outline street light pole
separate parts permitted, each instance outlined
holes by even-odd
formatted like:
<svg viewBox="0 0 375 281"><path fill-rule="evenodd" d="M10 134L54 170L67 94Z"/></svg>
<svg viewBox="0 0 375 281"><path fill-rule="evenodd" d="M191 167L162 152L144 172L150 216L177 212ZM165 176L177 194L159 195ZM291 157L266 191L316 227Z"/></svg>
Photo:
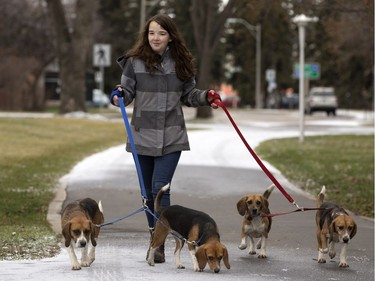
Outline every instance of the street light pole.
<svg viewBox="0 0 375 281"><path fill-rule="evenodd" d="M261 92L261 25L259 24L255 25L257 26L252 25L245 20L241 18L228 18L227 21L229 23L239 23L244 25L251 34L256 41L256 67L255 88L255 107L258 108L263 108L263 100Z"/></svg>
<svg viewBox="0 0 375 281"><path fill-rule="evenodd" d="M258 23L256 26L256 90L255 94L256 100L256 108L263 108L263 98L261 92L261 25Z"/></svg>
<svg viewBox="0 0 375 281"><path fill-rule="evenodd" d="M300 136L299 138L300 142L304 142L304 100L305 96L304 89L304 76L305 56L304 52L305 44L305 29L306 25L310 22L317 22L319 18L315 17L307 17L303 14L294 17L293 22L297 24L298 28L299 40L299 116L300 116L299 120Z"/></svg>

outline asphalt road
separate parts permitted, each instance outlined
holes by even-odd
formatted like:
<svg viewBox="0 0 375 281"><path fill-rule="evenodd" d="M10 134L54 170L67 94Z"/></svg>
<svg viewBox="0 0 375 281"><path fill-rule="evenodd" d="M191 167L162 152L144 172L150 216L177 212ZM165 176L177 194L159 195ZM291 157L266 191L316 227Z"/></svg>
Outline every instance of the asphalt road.
<svg viewBox="0 0 375 281"><path fill-rule="evenodd" d="M222 113L216 113L215 119L211 122L204 124L189 121L189 126L203 129L190 131L189 136L192 148L191 152L184 152L172 183L172 204L179 204L206 212L212 216L219 226L222 242L228 247L231 266L229 271L223 266L219 274L213 274L206 269L203 273L193 272L191 259L186 247L182 250L182 260L186 267L184 270L176 269L173 256L174 246L174 238L168 238L166 245L166 263L150 267L145 260L149 239L145 215L140 213L117 223L103 228L98 241L96 260L91 267L76 271L70 270L69 259L63 245L61 254L54 258L37 261L0 262L0 280L87 280L197 280L307 280L374 280L374 221L353 215L358 225L358 232L348 247L347 258L350 268L338 268L338 256L325 264L318 264L315 233L315 211L309 211L274 217L267 249L267 259L259 259L248 254L246 250L239 250L242 217L237 213L236 204L241 197L249 193L261 193L269 186L271 182L252 159L226 118ZM138 179L131 156L120 146L94 155L77 164L70 174L63 178L55 201L51 203L49 219L55 229L59 232L59 213L61 206L71 201L88 196L102 201L106 222L125 215L141 207ZM233 114L252 148L265 139L289 136L299 136L296 112L280 111L260 111L251 113L241 112ZM373 124L368 127L368 118L348 116L340 113L335 119L320 115L306 118L306 134L365 133L373 132ZM286 180L277 170L267 164L273 174L301 207L315 207L314 195L305 194ZM270 196L270 208L273 213L290 211L295 209L276 188ZM186 114L188 119L194 114L189 110Z"/></svg>

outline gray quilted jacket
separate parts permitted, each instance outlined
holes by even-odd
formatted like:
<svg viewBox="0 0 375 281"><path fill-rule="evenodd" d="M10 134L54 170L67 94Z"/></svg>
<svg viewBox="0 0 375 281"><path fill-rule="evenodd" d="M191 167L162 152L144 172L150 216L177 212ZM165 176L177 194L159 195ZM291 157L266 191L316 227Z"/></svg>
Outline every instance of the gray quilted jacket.
<svg viewBox="0 0 375 281"><path fill-rule="evenodd" d="M182 107L182 104L191 107L208 106L207 97L207 90L199 90L195 88L196 84L194 79L186 81L181 81L176 75L174 62L168 50L163 56L161 64L157 66L156 70L152 75L148 72L142 60L135 58L130 58L120 57L117 61L123 71L121 78L121 86L124 90L124 102L125 106L129 104L134 100L134 109L131 122L133 137L136 146L137 154L141 155L156 156L160 156L177 151L190 150ZM131 152L131 147L128 140L126 150Z"/></svg>

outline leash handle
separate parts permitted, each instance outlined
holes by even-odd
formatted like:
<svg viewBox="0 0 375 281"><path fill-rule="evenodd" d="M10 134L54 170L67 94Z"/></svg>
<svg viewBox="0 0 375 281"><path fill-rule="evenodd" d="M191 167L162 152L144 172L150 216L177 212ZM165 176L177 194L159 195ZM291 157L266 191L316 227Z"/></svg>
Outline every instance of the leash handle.
<svg viewBox="0 0 375 281"><path fill-rule="evenodd" d="M216 98L215 103L223 109L233 126L241 139L253 157L261 168L275 185L280 191L287 199L289 202L295 205L300 209L298 205L296 204L294 200L285 190L272 174L266 167L260 159L247 142L236 124L230 114L226 107L222 102L222 101L217 99Z"/></svg>

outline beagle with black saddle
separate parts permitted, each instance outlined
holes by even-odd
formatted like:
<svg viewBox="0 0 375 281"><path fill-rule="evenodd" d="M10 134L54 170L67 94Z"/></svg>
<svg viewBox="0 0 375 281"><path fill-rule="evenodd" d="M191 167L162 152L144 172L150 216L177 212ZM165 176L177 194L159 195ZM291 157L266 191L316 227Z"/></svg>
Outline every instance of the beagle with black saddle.
<svg viewBox="0 0 375 281"><path fill-rule="evenodd" d="M195 272L203 271L208 262L210 270L215 273L219 273L221 259L229 270L230 266L228 259L228 252L226 246L220 242L220 237L216 223L210 216L203 212L191 209L178 205L173 205L161 211L160 203L162 195L170 187L166 184L159 192L155 201L155 210L161 214L157 222L150 249L148 260L149 266L154 266L154 260L155 250L164 243L169 233L176 231L179 235L175 235L176 247L175 251L176 267L181 269L186 268L181 264L180 253L185 241L178 238L176 236L182 236L187 240L189 251L191 255Z"/></svg>
<svg viewBox="0 0 375 281"><path fill-rule="evenodd" d="M317 210L316 217L317 237L319 254L318 255L318 263L326 263L326 254L329 253L329 257L332 259L336 256L335 247L335 243L342 243L343 245L340 254L339 267L349 267L346 261L346 255L347 245L355 235L357 231L357 226L355 222L348 214L345 210L336 204L324 201L326 190L324 185L317 197L317 207L324 210Z"/></svg>

